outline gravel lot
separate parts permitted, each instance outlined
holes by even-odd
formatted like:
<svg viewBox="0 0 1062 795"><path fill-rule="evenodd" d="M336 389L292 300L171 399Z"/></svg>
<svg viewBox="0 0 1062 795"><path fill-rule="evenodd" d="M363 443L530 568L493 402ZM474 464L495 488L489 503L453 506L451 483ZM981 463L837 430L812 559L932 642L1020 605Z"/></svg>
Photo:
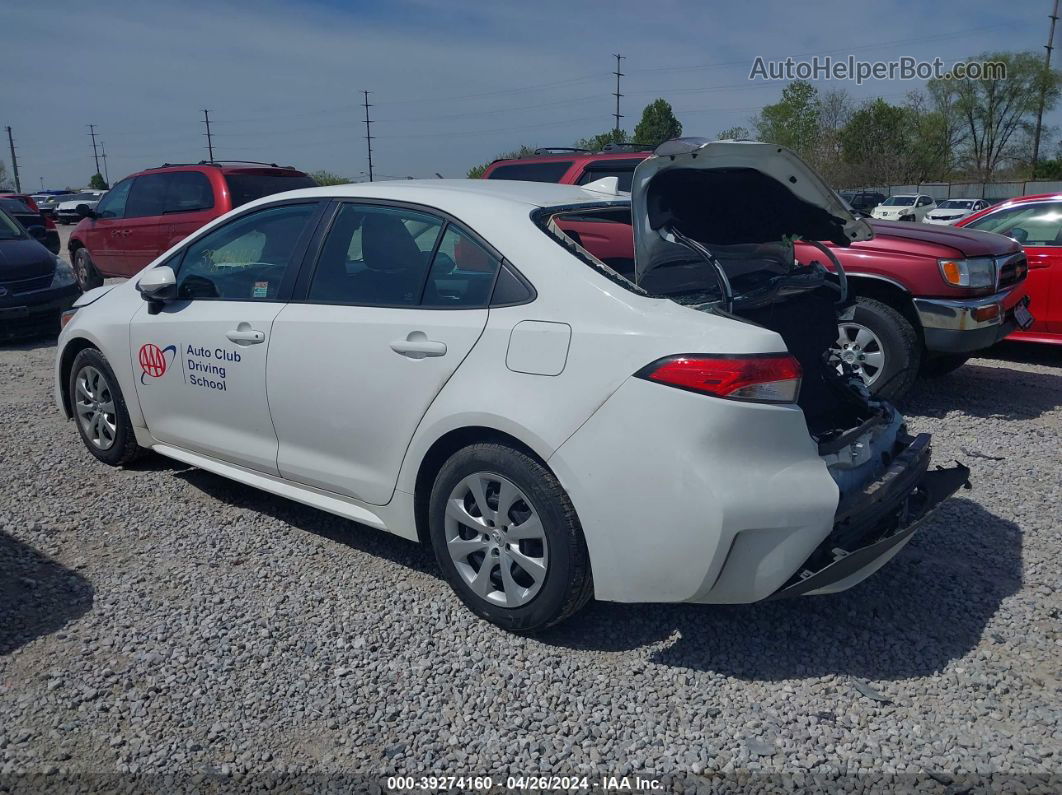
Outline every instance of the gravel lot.
<svg viewBox="0 0 1062 795"><path fill-rule="evenodd" d="M391 773L505 775L545 773L662 777L669 790L832 781L847 789L916 783L931 791L961 791L968 776L993 777L994 786L1057 792L1062 784L1062 633L1059 562L1062 405L1062 356L1056 351L1009 347L938 381L921 383L906 408L913 430L934 432L937 462L962 459L973 468L974 488L945 504L897 559L866 583L842 595L737 607L595 605L542 638L517 638L471 618L439 576L429 550L157 457L120 471L95 463L51 404L52 343L0 347L0 751L0 792L20 774L95 774L77 781L104 787L105 774L166 774L174 779L142 779L161 791L184 783L274 785L313 773L358 789Z"/></svg>

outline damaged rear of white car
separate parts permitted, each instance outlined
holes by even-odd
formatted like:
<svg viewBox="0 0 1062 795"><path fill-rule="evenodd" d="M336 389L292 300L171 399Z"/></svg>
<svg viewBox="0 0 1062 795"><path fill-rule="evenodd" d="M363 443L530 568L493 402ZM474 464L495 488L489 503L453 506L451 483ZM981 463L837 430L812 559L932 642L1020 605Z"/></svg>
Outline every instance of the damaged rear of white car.
<svg viewBox="0 0 1062 795"><path fill-rule="evenodd" d="M597 598L624 601L676 601L732 603L844 590L864 580L900 551L924 517L969 480L965 466L930 469L930 436L909 434L902 417L889 403L871 398L850 363L832 355L839 313L852 301L841 267L798 266L791 246L796 238L845 245L874 235L865 221L854 218L822 180L791 152L775 145L683 139L664 144L635 171L631 204L635 246L632 273L621 256L608 257L610 232L599 224L622 209L576 207L545 211L537 220L583 260L633 291L731 322L723 347L712 347L712 340L691 352L681 351L648 364L622 385L548 461L571 494L587 536ZM762 350L766 328L777 334L775 347Z"/></svg>

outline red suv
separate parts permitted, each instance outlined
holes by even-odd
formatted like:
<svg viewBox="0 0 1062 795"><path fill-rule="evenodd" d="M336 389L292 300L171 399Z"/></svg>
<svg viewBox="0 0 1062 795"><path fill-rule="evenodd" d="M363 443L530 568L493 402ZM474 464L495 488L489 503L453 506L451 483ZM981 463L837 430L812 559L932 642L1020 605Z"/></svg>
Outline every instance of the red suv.
<svg viewBox="0 0 1062 795"><path fill-rule="evenodd" d="M839 323L836 353L861 375L872 392L888 399L902 398L919 375L942 375L962 365L973 353L1033 324L1024 283L1029 266L1020 244L1010 237L939 225L872 221L875 238L843 248L829 245L845 271L857 298ZM576 149L539 149L534 156L493 162L484 172L483 178L584 184L615 175L619 190L630 191L634 170L652 151L615 144L599 154ZM561 228L578 243L625 277L634 278L633 234L629 217L620 224L615 218L560 222ZM797 242L795 255L803 265L816 260L831 268L822 252L810 244ZM1033 297L1032 312L1047 311L1048 299L1042 294ZM974 227L994 209L965 220L962 225ZM1049 267L1036 262L1046 275Z"/></svg>
<svg viewBox="0 0 1062 795"><path fill-rule="evenodd" d="M84 291L102 284L103 276L131 277L159 255L202 226L238 206L264 196L290 190L317 186L311 177L291 167L243 162L202 162L188 165L165 165L130 175L109 190L94 209L79 208L82 219L72 232L68 247L76 276Z"/></svg>

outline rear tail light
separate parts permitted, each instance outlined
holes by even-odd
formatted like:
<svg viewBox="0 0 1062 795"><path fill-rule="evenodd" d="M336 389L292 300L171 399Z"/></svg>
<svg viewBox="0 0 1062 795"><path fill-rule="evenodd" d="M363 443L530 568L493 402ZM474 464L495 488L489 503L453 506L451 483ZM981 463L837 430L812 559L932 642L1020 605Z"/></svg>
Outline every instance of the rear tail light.
<svg viewBox="0 0 1062 795"><path fill-rule="evenodd" d="M790 354L738 355L708 355L686 354L667 357L653 362L634 375L638 377L686 390L723 398L755 402L784 403L795 402L799 393L802 372L799 362Z"/></svg>

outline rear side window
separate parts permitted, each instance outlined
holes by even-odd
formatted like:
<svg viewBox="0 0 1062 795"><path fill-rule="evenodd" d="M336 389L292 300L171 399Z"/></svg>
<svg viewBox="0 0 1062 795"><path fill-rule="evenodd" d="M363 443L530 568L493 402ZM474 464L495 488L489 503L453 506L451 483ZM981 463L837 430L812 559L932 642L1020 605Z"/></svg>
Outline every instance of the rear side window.
<svg viewBox="0 0 1062 795"><path fill-rule="evenodd" d="M313 179L305 175L261 174L228 173L225 177L229 190L232 206L236 207L262 197L286 191L312 187L317 186Z"/></svg>
<svg viewBox="0 0 1062 795"><path fill-rule="evenodd" d="M468 235L452 225L448 225L433 259L421 304L427 307L470 307L486 305L500 263L496 258Z"/></svg>
<svg viewBox="0 0 1062 795"><path fill-rule="evenodd" d="M492 179L517 180L550 183L557 183L561 180L572 165L573 161L536 162L516 163L499 166L492 170L487 178Z"/></svg>
<svg viewBox="0 0 1062 795"><path fill-rule="evenodd" d="M214 204L213 191L209 180L204 173L190 171L188 172L178 172L167 174L168 180L168 189L165 202L165 213L180 213L204 210L213 208Z"/></svg>
<svg viewBox="0 0 1062 795"><path fill-rule="evenodd" d="M639 158L629 160L614 160L604 161L588 166L578 181L578 184L583 185L608 177L618 177L618 190L627 192L631 190L634 171L641 161Z"/></svg>
<svg viewBox="0 0 1062 795"><path fill-rule="evenodd" d="M164 214L166 203L166 194L170 174L147 174L134 178L125 207L124 217L128 218L158 216Z"/></svg>

